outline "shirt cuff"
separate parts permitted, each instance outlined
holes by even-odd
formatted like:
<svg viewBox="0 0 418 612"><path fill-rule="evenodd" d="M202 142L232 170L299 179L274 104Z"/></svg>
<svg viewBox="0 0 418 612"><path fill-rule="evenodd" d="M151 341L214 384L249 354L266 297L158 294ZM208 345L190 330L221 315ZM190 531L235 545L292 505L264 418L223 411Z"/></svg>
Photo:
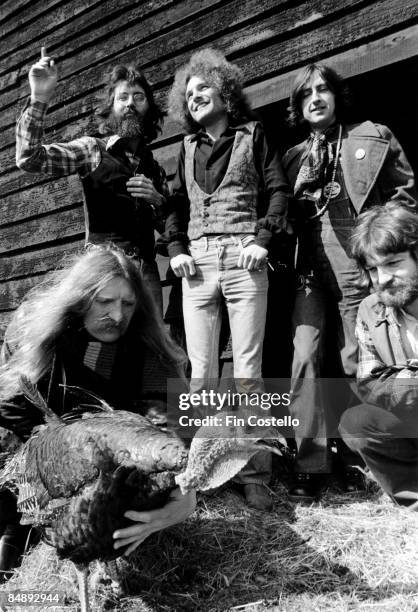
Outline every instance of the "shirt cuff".
<svg viewBox="0 0 418 612"><path fill-rule="evenodd" d="M260 228L256 236L255 241L256 244L264 248L268 249L272 236L272 232L265 228Z"/></svg>
<svg viewBox="0 0 418 612"><path fill-rule="evenodd" d="M48 103L43 102L36 100L33 103L29 97L22 112L35 120L43 122L47 112L48 107Z"/></svg>
<svg viewBox="0 0 418 612"><path fill-rule="evenodd" d="M170 258L172 258L180 254L188 254L188 251L186 246L180 241L174 241L170 243L169 243L167 247L168 254Z"/></svg>

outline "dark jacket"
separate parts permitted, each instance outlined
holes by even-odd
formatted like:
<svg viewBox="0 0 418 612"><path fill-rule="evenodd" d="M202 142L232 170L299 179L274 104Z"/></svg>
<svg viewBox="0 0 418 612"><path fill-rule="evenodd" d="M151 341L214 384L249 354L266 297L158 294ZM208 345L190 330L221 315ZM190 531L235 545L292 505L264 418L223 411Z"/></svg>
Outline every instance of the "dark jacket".
<svg viewBox="0 0 418 612"><path fill-rule="evenodd" d="M353 205L358 214L368 207L385 203L390 200L406 203L413 206L417 206L417 197L412 170L399 143L389 129L385 126L366 121L360 124L343 126L343 131L341 151L341 165L348 194ZM291 185L294 186L300 166L300 160L306 148L307 140L287 151L283 158L283 165ZM292 217L293 211L289 210L289 216Z"/></svg>
<svg viewBox="0 0 418 612"><path fill-rule="evenodd" d="M128 332L119 344L112 373L112 378L108 380L83 364L83 358L89 338L85 332L69 328L57 341L50 369L38 383L38 389L54 412L60 415L67 414L79 409L86 410L100 403L83 390L91 393L104 400L114 408L146 414L150 403L167 402L166 392L167 378L179 378L178 370L174 364L164 362L140 344L138 338ZM24 396L19 395L11 400L12 406L0 403L0 426L11 430L24 439L29 436L34 426L43 422L41 414ZM3 360L10 358L10 351L6 341L3 346L2 355Z"/></svg>
<svg viewBox="0 0 418 612"><path fill-rule="evenodd" d="M95 243L101 243L111 241L126 248L135 248L139 257L149 261L154 260L154 226L162 233L164 226L164 220L161 213L144 201L139 201L128 193L126 183L135 174L143 174L152 181L157 191L163 195L165 191L165 175L158 163L154 160L151 150L144 146L137 152L138 160L137 166L133 168L118 140L113 146L102 150L102 156L101 163L93 172L82 178L82 182L85 198L86 240Z"/></svg>

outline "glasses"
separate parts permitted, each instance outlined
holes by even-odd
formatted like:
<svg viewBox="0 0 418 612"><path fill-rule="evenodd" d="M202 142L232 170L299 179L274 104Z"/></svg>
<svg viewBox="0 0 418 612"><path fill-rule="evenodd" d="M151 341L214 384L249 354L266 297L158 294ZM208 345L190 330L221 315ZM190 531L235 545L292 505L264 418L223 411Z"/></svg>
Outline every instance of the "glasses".
<svg viewBox="0 0 418 612"><path fill-rule="evenodd" d="M143 104L147 99L145 94L143 93L137 93L133 95L133 100L135 104ZM122 94L117 97L117 101L125 102L129 100L130 96L125 94Z"/></svg>

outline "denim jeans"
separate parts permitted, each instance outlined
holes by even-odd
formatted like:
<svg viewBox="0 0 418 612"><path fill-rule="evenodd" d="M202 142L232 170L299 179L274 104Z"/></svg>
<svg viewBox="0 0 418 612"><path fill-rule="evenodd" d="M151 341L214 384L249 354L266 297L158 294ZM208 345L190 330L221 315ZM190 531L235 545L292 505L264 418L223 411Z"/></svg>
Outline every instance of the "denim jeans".
<svg viewBox="0 0 418 612"><path fill-rule="evenodd" d="M183 278L183 309L188 357L192 367L191 392L196 392L213 387L217 382L219 374L219 341L222 319L222 301L225 300L231 330L235 387L238 392L263 392L263 387L261 370L262 364L262 353L266 316L268 283L265 263L260 270L249 271L237 266L239 256L243 248L254 240L253 235L222 235L205 237L191 241L189 248L196 267L196 274L189 278ZM234 480L242 484L269 482L271 472L271 457L269 453L259 452L253 458Z"/></svg>
<svg viewBox="0 0 418 612"><path fill-rule="evenodd" d="M340 374L332 375L351 378L356 375L358 346L355 334L356 317L359 305L368 294L368 289L364 286L358 266L350 257L348 243L355 217L350 211L349 202L343 198L339 201L333 202L328 212L314 223L308 224L300 241L306 282L297 290L293 314L294 352L292 367L292 399L289 409L292 417L299 419L301 425L295 433L298 450L295 470L299 472L326 473L331 471L331 454L329 448L329 439L337 436L337 428L340 415L351 401L349 385L338 385L339 397L334 396L318 382L323 375L325 335L333 330L332 344L338 349ZM355 458L340 441L342 461L348 464Z"/></svg>
<svg viewBox="0 0 418 612"><path fill-rule="evenodd" d="M340 425L340 432L347 445L361 456L376 478L383 489L397 501L402 504L402 499L406 497L418 499L418 422L415 409L411 407L396 407L391 411L372 405L363 404L349 409L343 415Z"/></svg>
<svg viewBox="0 0 418 612"><path fill-rule="evenodd" d="M234 376L238 389L245 379L261 383L262 351L266 316L268 281L265 263L261 270L249 270L237 267L238 259L243 248L255 239L252 235L222 235L205 237L190 242L189 249L195 263L196 273L193 277L183 279L183 308L188 355L192 365L192 391L198 391L203 388L207 388L210 382L218 379L219 371L219 340L222 318L222 300L225 300L231 331L234 367Z"/></svg>

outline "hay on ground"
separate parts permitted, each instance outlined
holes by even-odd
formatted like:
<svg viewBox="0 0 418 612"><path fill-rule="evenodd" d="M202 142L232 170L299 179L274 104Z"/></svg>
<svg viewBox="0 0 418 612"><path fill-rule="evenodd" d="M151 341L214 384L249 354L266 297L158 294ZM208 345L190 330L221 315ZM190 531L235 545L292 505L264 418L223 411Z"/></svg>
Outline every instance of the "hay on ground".
<svg viewBox="0 0 418 612"><path fill-rule="evenodd" d="M130 559L119 559L118 566L126 594L116 605L106 584L97 586L92 609L98 612L106 609L141 612L224 612L231 610L246 612L274 611L300 612L308 610L341 612L350 610L411 612L418 607L418 551L415 544L418 539L418 514L393 505L390 500L373 489L355 496L339 494L335 489L328 492L319 503L308 506L293 506L287 502L283 485L277 483L272 490L276 508L270 513L258 512L247 507L238 493L228 490L215 497L201 497L196 512L187 522L150 537ZM70 563L58 561L54 552L43 543L24 558L21 568L3 589L64 591L67 603L77 603L77 594L75 574Z"/></svg>

